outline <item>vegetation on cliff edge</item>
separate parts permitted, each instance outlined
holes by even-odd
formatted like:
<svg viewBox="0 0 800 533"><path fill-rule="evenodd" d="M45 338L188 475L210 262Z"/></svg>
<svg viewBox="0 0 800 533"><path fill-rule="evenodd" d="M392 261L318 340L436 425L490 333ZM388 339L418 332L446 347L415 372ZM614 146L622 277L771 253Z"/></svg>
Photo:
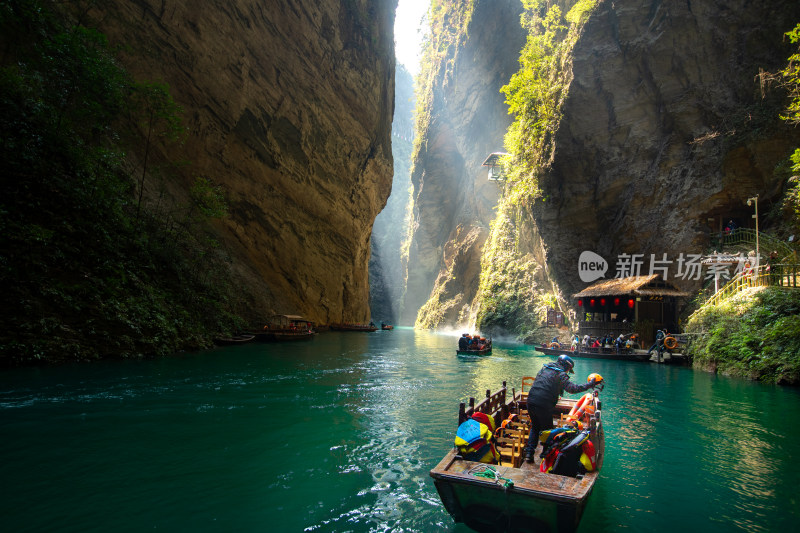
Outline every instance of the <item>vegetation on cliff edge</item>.
<svg viewBox="0 0 800 533"><path fill-rule="evenodd" d="M561 109L571 77L571 54L586 21L597 4L597 0L582 0L562 3L569 7L565 15L559 6L543 0L524 0L525 12L520 21L528 33L527 42L521 53L519 70L502 89L514 120L505 137L505 148L511 155L507 163L507 190L500 203L482 261L478 328L500 330L527 337L540 326L547 305L557 307L557 297L552 289L536 285L532 280L541 267L521 245L516 222L539 200L538 177L550 164L553 153L553 139L561 119Z"/></svg>
<svg viewBox="0 0 800 533"><path fill-rule="evenodd" d="M686 331L693 335L690 350L695 366L730 375L734 375L777 384L800 384L800 295L798 291L775 288L766 288L759 291L752 289L732 297L718 305L703 308L693 315L687 324ZM797 234L800 230L800 191L798 175L788 177L783 199L769 217L778 228L779 233ZM773 78L787 91L790 103L781 118L792 124L800 124L800 48L788 58L788 66ZM800 147L790 157L791 172L800 173ZM792 44L800 43L800 23L794 29L786 34ZM782 164L775 172L785 172Z"/></svg>
<svg viewBox="0 0 800 533"><path fill-rule="evenodd" d="M800 300L795 292L774 288L766 288L756 292L744 292L716 306L710 306L697 312L687 324L687 332L692 336L691 349L694 366L729 375L744 377L777 384L800 384Z"/></svg>
<svg viewBox="0 0 800 533"><path fill-rule="evenodd" d="M413 160L416 161L420 151L424 149L424 145L427 141L427 128L431 120L431 114L438 83L443 91L452 80L454 66L458 51L468 37L467 30L473 14L475 0L432 0L427 14L430 31L422 47L422 56L420 62L420 72L416 79L415 137L414 141Z"/></svg>
<svg viewBox="0 0 800 533"><path fill-rule="evenodd" d="M75 22L68 14L78 3L19 0L0 4L0 176L0 282L5 288L0 337L0 365L166 354L207 344L212 333L234 329L241 324L223 255L202 229L206 220L226 214L222 191L207 177L199 176L184 200L169 196L165 185L179 162L156 161L155 148L180 139L179 108L173 101L165 84L134 81L117 63L103 34Z"/></svg>
<svg viewBox="0 0 800 533"><path fill-rule="evenodd" d="M529 334L539 326L542 316L537 311L537 302L542 292L534 279L540 267L530 255L519 253L515 242L517 226L514 220L509 218L504 211L499 211L492 225L489 238L484 247L479 292L479 297L481 304L476 322L481 331L499 333Z"/></svg>

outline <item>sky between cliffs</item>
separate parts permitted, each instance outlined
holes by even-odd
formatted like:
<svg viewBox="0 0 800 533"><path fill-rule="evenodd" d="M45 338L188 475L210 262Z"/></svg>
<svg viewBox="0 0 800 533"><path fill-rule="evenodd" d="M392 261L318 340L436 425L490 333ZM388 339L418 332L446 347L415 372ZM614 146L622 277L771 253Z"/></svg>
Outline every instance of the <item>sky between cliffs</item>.
<svg viewBox="0 0 800 533"><path fill-rule="evenodd" d="M424 24L422 19L426 14L431 0L399 0L396 15L394 31L395 35L395 53L397 62L404 65L409 72L414 76L418 75L422 40L424 35L428 31L427 24L427 16Z"/></svg>

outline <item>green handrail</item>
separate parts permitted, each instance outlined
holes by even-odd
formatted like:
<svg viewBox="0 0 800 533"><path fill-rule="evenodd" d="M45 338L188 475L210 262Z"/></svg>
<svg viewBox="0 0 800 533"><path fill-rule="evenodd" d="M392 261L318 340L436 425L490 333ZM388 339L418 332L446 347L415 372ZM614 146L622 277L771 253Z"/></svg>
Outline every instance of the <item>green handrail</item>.
<svg viewBox="0 0 800 533"><path fill-rule="evenodd" d="M772 251L777 251L779 255L778 260L783 263L794 263L798 262L798 249L788 243L767 234L758 231L759 250L763 256L769 256ZM713 233L710 240L713 247L735 246L743 244L756 244L756 230L748 228L738 228L732 233Z"/></svg>
<svg viewBox="0 0 800 533"><path fill-rule="evenodd" d="M791 289L800 289L800 265L792 263L782 264L760 265L757 270L750 272L743 271L738 273L720 289L706 300L693 314L693 315L708 306L717 305L727 298L748 288L760 286L770 286Z"/></svg>

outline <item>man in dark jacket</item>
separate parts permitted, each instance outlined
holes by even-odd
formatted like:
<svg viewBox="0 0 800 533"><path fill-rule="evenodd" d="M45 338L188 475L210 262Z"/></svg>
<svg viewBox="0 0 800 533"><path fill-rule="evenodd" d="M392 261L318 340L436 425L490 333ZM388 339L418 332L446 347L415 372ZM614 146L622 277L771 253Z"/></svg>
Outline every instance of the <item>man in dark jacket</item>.
<svg viewBox="0 0 800 533"><path fill-rule="evenodd" d="M534 453L538 443L538 438L541 431L553 428L553 411L560 395L565 391L572 394L583 392L596 386L600 382L594 381L579 385L571 382L568 374L573 372L574 362L568 355L561 355L555 363L549 363L544 365L537 375L533 384L528 392L527 403L528 412L531 420L531 428L525 452L525 460L529 462L533 461Z"/></svg>

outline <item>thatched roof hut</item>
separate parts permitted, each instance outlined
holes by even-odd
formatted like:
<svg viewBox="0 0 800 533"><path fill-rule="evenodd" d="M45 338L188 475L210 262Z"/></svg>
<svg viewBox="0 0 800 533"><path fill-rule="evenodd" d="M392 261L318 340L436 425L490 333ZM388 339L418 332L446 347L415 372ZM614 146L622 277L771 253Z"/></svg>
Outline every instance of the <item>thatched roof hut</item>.
<svg viewBox="0 0 800 533"><path fill-rule="evenodd" d="M648 340L654 336L655 330L666 328L674 332L677 328L677 311L676 298L690 295L664 280L660 274L601 280L573 295L577 305L578 330L581 335L600 336L634 330L641 334L644 340Z"/></svg>
<svg viewBox="0 0 800 533"><path fill-rule="evenodd" d="M630 295L639 296L652 296L650 295L681 297L689 295L661 278L659 273L646 276L637 276L622 278L614 278L600 281L593 284L573 296L575 298Z"/></svg>

